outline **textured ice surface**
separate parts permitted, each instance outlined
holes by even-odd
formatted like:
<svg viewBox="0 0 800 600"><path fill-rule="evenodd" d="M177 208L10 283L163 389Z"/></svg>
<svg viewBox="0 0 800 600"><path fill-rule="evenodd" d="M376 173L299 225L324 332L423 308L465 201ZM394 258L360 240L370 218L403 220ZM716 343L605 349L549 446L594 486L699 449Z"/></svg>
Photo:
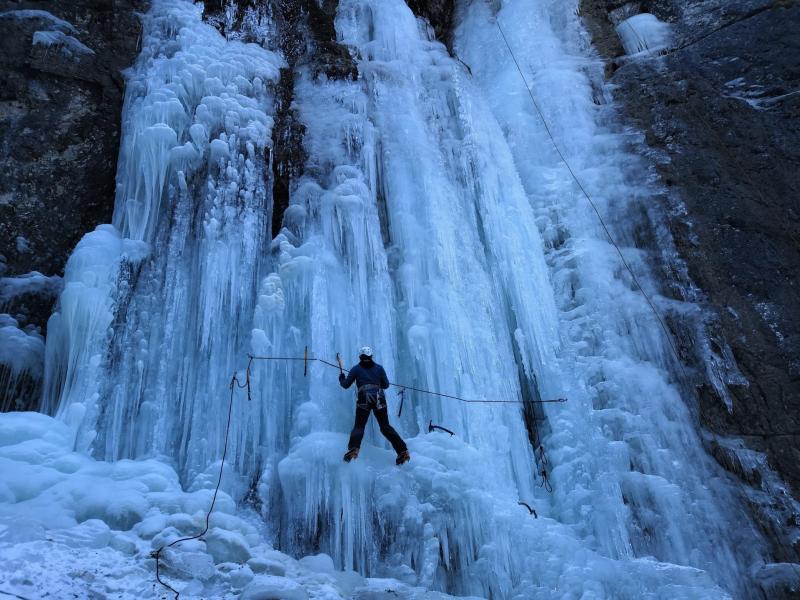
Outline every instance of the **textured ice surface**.
<svg viewBox="0 0 800 600"><path fill-rule="evenodd" d="M648 554L666 561L706 568L731 590L744 591L746 572L740 565L754 560L729 524L746 518L716 466L704 452L678 388L673 355L653 314L622 268L595 215L557 155L504 44L485 6L477 3L464 12L455 50L471 67L477 84L483 89L507 139L545 240L545 251L560 315L562 348L556 381L540 376L540 386L565 385L570 402L565 407L545 407L553 431L546 443L556 465L553 469L559 515L593 535L611 554ZM602 88L601 64L585 60L588 40L577 17L556 3L508 2L497 15L556 142L594 201L638 278L663 313L674 308L654 288L630 224L645 210L651 193L640 162L628 153ZM534 28L538 34L532 38L526 33Z"/></svg>
<svg viewBox="0 0 800 600"><path fill-rule="evenodd" d="M61 290L62 278L56 275L50 276L46 276L36 271L13 277L0 277L0 308L10 301L19 296L25 294L46 294L50 296L54 296Z"/></svg>
<svg viewBox="0 0 800 600"><path fill-rule="evenodd" d="M31 598L106 597L125 599L160 596L166 590L155 582L154 562L149 553L178 537L201 532L213 489L206 484L190 492L182 490L175 470L160 460L101 462L71 450L73 432L62 423L39 413L9 413L0 415L0 562L0 590ZM321 554L296 560L271 548L259 533L254 515L235 514L236 506L231 497L222 492L211 518L211 529L206 537L173 547L163 554L162 576L186 598L317 599L335 600L361 594L388 592L395 597L424 600L443 598L397 580L370 580L350 571L336 571L331 558Z"/></svg>
<svg viewBox="0 0 800 600"><path fill-rule="evenodd" d="M0 408L4 411L18 409L19 405L28 402L27 398L30 394L29 385L31 381L37 382L41 379L43 369L45 349L44 339L36 329L31 326L20 328L17 320L5 313L0 313L0 367Z"/></svg>
<svg viewBox="0 0 800 600"><path fill-rule="evenodd" d="M94 51L74 37L67 34L59 30L44 30L34 32L32 42L34 46L39 45L49 48L53 47L59 51L70 57L78 55L95 55Z"/></svg>
<svg viewBox="0 0 800 600"><path fill-rule="evenodd" d="M669 47L672 38L670 25L661 21L653 15L648 13L640 13L622 21L617 25L616 29L627 54L636 54L642 52L654 52Z"/></svg>
<svg viewBox="0 0 800 600"><path fill-rule="evenodd" d="M18 378L21 374L26 373L37 379L41 376L45 347L43 338L39 333L33 330L20 329L17 321L7 314L0 313L0 363L8 368L11 382L1 382L7 384L3 389L4 394L8 392L8 388L12 387L14 379Z"/></svg>
<svg viewBox="0 0 800 600"><path fill-rule="evenodd" d="M60 31L71 33L77 33L75 27L70 23L53 15L52 13L42 10L25 9L21 10L11 10L0 12L0 19L12 19L23 20L32 19L41 20Z"/></svg>
<svg viewBox="0 0 800 600"><path fill-rule="evenodd" d="M605 105L601 64L594 59L572 2L463 3L458 11L455 49L473 73L452 58L401 0L340 0L336 20L337 36L359 63L358 81L317 80L298 66L293 106L305 128L305 175L295 182L280 234L270 241L273 85L283 60L258 46L226 40L201 20L199 6L177 0L158 0L145 17L142 53L128 77L114 222L84 237L68 263L60 304L49 325L45 406L63 422L71 449L96 455L100 481L119 468L125 472L125 509L109 514L101 481L81 520L64 494L70 534L98 545L110 531L133 531L136 539L167 541L192 528L214 482L224 442L231 375L243 380L248 354L321 357L353 360L360 345L371 345L393 381L472 398L503 399L568 397L570 402L527 413L530 432L518 404L470 404L408 392L402 417L391 417L412 451L412 461L398 469L385 441L371 424L357 462L341 462L353 416L353 398L336 384L336 371L320 363L273 362L252 363L252 400L240 390L234 397L223 502L207 541L184 547L173 559L200 580L188 590L199 595L234 585L250 598L307 594L301 567L333 578L352 569L411 596L430 590L497 598L722 598L741 591L760 550L742 509L717 465L704 452L678 385L679 370L662 331L554 150L495 25L501 22L556 138L660 310L680 309L657 293L634 233L652 192ZM145 491L148 467L167 481L168 495ZM271 545L293 556L327 555L298 563L257 550ZM426 433L430 419L458 434ZM544 491L541 469L547 469L555 492ZM547 461L531 446L531 437L546 448ZM394 416L398 398L391 392L388 405ZM517 503L532 504L539 519Z"/></svg>

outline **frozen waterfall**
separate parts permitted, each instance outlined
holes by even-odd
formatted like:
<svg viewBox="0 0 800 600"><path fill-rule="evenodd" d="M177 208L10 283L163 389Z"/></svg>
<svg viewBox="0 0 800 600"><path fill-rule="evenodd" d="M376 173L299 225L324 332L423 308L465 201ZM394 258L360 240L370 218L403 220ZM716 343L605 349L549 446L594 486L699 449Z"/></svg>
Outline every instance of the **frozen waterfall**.
<svg viewBox="0 0 800 600"><path fill-rule="evenodd" d="M614 116L596 59L571 0L458 1L452 56L401 0L338 0L336 34L358 62L358 80L329 80L297 67L293 102L305 130L306 164L293 189L279 235L272 240L271 154L275 83L285 62L278 52L224 38L202 20L202 7L183 0L154 0L144 19L143 51L128 76L114 221L85 236L67 263L64 289L46 341L45 408L68 426L72 449L113 465L145 459L174 468L186 494L212 490L223 447L231 374L243 376L249 354L273 356L342 356L353 362L358 347L369 343L394 382L466 397L509 400L569 397L567 404L547 404L526 413L516 404L469 404L407 391L402 418L393 392L388 399L394 425L409 442L413 460L397 469L388 445L372 424L356 463L342 463L354 402L327 365L278 361L252 363L252 400L236 394L223 489L233 500L219 530L237 514L258 516L253 527L238 526L250 547L265 544L293 556L327 553L337 568L428 590L493 598L701 598L748 597L748 571L763 549L743 541L757 537L729 482L703 448L668 340L555 150L496 25L500 23L560 148L595 201L639 279L662 312L683 310L676 301L661 297L644 252L635 246L635 220L647 214L653 183ZM426 431L430 419L457 432L455 437ZM545 466L555 491L545 492L539 470ZM532 439L545 448L548 464L537 458ZM161 512L193 512L161 502ZM518 501L536 508L534 519ZM157 521L141 521L139 533Z"/></svg>

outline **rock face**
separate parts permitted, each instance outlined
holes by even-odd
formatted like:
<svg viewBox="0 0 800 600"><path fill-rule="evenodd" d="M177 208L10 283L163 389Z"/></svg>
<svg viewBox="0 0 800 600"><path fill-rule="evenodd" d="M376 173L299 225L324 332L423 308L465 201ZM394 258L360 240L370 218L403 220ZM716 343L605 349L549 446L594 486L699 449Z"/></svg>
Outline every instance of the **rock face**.
<svg viewBox="0 0 800 600"><path fill-rule="evenodd" d="M454 4L454 0L408 0L407 4L416 15L427 19L433 29L437 39L445 44L452 51L451 45L452 23Z"/></svg>
<svg viewBox="0 0 800 600"><path fill-rule="evenodd" d="M356 79L358 75L357 66L347 48L337 42L334 20L338 6L338 0L301 0L272 0L266 3L255 0L238 0L234 2L210 0L205 5L205 19L229 39L259 43L279 52L287 59L288 67L282 70L276 93L275 122L272 133L272 151L271 162L273 189L272 237L276 237L281 230L283 215L288 205L293 183L301 173L306 159L303 147L304 128L292 107L295 81L302 71L307 71L312 78L325 77L332 79ZM276 31L266 31L258 25L268 21L275 23Z"/></svg>
<svg viewBox="0 0 800 600"><path fill-rule="evenodd" d="M0 1L0 172L0 278L0 312L7 313L29 333L43 333L58 289L53 284L37 287L15 285L10 279L35 271L50 276L62 274L67 257L81 236L99 223L110 221L113 207L124 79L121 71L134 61L141 27L136 12L146 9L145 0L65 0L58 2L22 2ZM37 397L35 382L28 382L22 406L17 401L16 408L30 408ZM8 365L0 365L0 384L8 377Z"/></svg>
<svg viewBox="0 0 800 600"><path fill-rule="evenodd" d="M797 174L800 152L800 5L790 1L744 0L648 0L627 3L619 0L582 0L581 11L596 47L605 57L615 96L633 125L645 133L648 147L653 148L660 177L680 201L667 215L668 224L690 276L717 317L711 345L728 346L744 379L728 382L725 399L708 385L700 388L699 413L703 427L736 443L712 443L712 456L744 483L755 512L772 542L776 561L795 562L800 558L800 542L791 535L798 527L797 505L779 483L766 484L767 463L785 481L795 499L800 498L800 290L795 279L800 271L800 178ZM672 42L666 51L625 55L614 25L642 11L672 25ZM767 456L762 466L755 457Z"/></svg>

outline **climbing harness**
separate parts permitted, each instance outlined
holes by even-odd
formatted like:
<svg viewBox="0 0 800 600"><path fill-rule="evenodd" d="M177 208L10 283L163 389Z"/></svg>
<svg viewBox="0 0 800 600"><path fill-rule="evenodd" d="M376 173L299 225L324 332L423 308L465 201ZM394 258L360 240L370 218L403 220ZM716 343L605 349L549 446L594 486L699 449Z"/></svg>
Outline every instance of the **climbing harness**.
<svg viewBox="0 0 800 600"><path fill-rule="evenodd" d="M539 116L548 135L557 153L580 190L587 200L595 213L608 239L616 250L623 264L631 276L633 282L643 296L666 335L667 340L675 356L682 373L687 376L680 355L669 330L653 302L642 286L629 263L624 256L619 246L613 237L594 201L576 174L559 147L543 113L532 93L531 88L510 45L498 18L495 18L495 23L518 71L534 107Z"/></svg>
<svg viewBox="0 0 800 600"><path fill-rule="evenodd" d="M384 390L380 386L373 384L366 384L358 388L357 393L357 406L364 409L375 409L380 410L386 408L386 402Z"/></svg>
<svg viewBox="0 0 800 600"><path fill-rule="evenodd" d="M222 479L224 466L228 447L228 441L231 422L233 401L236 388L248 387L248 401L250 398L249 381L250 367L248 363L246 384L240 384L235 372L229 385L230 395L226 427L225 432L224 445L217 483L213 495L211 504L205 516L205 527L201 532L195 535L179 538L166 545L163 545L149 555L156 560L156 579L163 586L175 594L175 600L179 600L180 592L161 579L160 572L160 563L161 553L168 548L189 540L198 539L205 535L209 529L210 516L214 508L216 502Z"/></svg>

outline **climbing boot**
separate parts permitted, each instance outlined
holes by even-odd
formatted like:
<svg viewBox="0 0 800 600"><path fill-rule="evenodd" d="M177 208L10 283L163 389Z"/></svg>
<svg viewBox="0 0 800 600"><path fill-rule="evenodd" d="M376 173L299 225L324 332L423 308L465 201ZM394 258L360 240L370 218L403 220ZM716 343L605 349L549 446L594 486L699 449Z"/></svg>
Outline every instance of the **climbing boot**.
<svg viewBox="0 0 800 600"><path fill-rule="evenodd" d="M344 455L343 459L344 461L349 463L350 461L358 458L359 450L359 448L353 448L348 450L348 452Z"/></svg>
<svg viewBox="0 0 800 600"><path fill-rule="evenodd" d="M402 452L397 456L396 461L396 465L401 465L409 461L411 457L410 456L409 452L407 450Z"/></svg>

